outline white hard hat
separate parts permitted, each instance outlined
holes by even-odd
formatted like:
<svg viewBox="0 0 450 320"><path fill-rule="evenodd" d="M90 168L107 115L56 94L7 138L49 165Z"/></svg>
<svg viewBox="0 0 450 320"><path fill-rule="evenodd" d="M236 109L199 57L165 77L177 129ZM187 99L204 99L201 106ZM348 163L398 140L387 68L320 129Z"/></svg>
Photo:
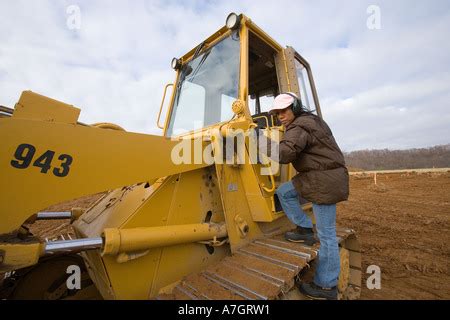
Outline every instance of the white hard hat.
<svg viewBox="0 0 450 320"><path fill-rule="evenodd" d="M295 98L299 99L298 98L296 94L290 92L288 93L283 93L277 96L274 101L271 109L270 112L272 112L275 110L281 110L286 108L290 106L295 102Z"/></svg>

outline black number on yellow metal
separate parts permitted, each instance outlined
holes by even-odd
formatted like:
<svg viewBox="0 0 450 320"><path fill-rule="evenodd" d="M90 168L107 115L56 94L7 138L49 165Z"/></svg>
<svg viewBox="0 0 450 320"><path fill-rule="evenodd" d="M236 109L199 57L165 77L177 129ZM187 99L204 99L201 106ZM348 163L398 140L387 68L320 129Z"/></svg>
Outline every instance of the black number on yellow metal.
<svg viewBox="0 0 450 320"><path fill-rule="evenodd" d="M69 155L64 154L57 157L59 158L57 159L62 161L61 166L61 168L54 168L53 171L54 175L58 177L64 177L68 175L70 166L72 164L73 160L73 158Z"/></svg>
<svg viewBox="0 0 450 320"><path fill-rule="evenodd" d="M22 144L17 147L14 156L16 160L11 160L11 165L16 168L20 169L24 169L29 167L31 163L36 152L36 148L32 145L28 144ZM33 166L41 168L41 173L46 174L50 170L52 161L55 155L55 151L48 150L40 156L33 162ZM55 176L60 177L66 177L68 174L73 160L72 156L65 154L61 154L58 158L61 162L59 168L55 167L52 172Z"/></svg>
<svg viewBox="0 0 450 320"><path fill-rule="evenodd" d="M48 171L51 167L51 163L53 158L56 152L52 151L49 150L47 151L37 159L35 161L33 164L33 166L42 168L41 169L41 173L47 173Z"/></svg>
<svg viewBox="0 0 450 320"><path fill-rule="evenodd" d="M12 160L11 163L12 166L19 169L23 169L27 168L30 164L34 155L36 150L34 146L27 144L22 144L18 146L14 155L17 160Z"/></svg>

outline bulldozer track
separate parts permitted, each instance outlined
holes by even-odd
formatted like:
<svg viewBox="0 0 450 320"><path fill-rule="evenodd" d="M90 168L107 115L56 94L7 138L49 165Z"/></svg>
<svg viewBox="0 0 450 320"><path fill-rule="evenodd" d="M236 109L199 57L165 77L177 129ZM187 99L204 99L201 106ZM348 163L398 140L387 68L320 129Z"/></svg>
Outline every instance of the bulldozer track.
<svg viewBox="0 0 450 320"><path fill-rule="evenodd" d="M317 257L319 248L318 243L311 246L304 244L288 242L280 235L269 238L259 239L236 251L233 255L206 269L186 276L174 287L171 294L161 294L155 297L158 300L174 299L179 300L265 300L282 299L295 285L296 279L301 271L309 267L310 263ZM337 229L337 238L341 245L354 231L350 229Z"/></svg>

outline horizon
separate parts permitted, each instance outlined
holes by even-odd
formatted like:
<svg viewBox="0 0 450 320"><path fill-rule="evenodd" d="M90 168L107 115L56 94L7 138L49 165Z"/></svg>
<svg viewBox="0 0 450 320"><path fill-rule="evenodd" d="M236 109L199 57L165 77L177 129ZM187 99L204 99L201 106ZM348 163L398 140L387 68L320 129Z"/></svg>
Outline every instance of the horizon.
<svg viewBox="0 0 450 320"><path fill-rule="evenodd" d="M342 150L342 152L347 154L349 153L361 151L382 151L386 150L391 151L400 151L415 150L430 149L434 148L439 147L449 148L450 151L450 143L446 143L448 144L433 145L431 146L417 147L401 149L392 149L388 148L376 149L361 149L348 151L344 150Z"/></svg>

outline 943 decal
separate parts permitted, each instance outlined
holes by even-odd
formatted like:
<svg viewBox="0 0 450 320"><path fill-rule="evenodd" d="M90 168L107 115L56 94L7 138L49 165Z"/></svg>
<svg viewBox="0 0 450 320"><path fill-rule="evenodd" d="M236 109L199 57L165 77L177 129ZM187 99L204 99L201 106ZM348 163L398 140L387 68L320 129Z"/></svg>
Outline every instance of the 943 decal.
<svg viewBox="0 0 450 320"><path fill-rule="evenodd" d="M57 155L55 151L49 150L38 156L36 153L36 149L33 145L29 144L20 144L17 148L14 154L14 159L10 161L11 166L17 169L26 169L31 165L35 167L40 168L40 172L44 174L52 174L56 176L61 178L65 177L69 174L71 165L73 161L73 157L67 154L63 154ZM52 168L52 162L55 164L57 161L57 165Z"/></svg>

